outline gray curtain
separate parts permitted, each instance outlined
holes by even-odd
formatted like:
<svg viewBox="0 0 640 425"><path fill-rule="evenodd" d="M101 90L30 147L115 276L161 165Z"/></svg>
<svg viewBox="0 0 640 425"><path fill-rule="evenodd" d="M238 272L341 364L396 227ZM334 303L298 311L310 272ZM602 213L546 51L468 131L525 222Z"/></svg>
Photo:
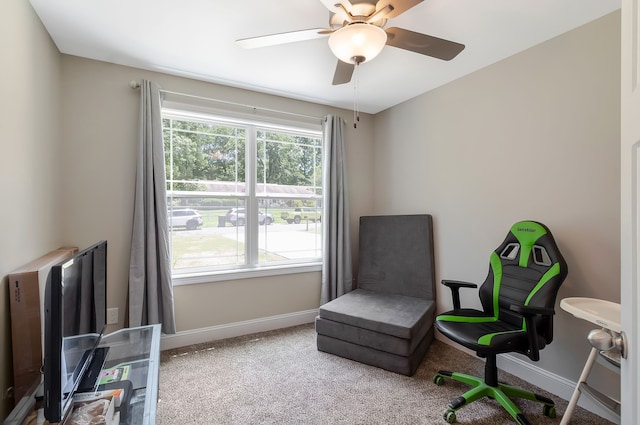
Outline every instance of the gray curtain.
<svg viewBox="0 0 640 425"><path fill-rule="evenodd" d="M162 130L160 89L157 84L143 79L141 83L140 132L137 153L137 164L134 209L134 214L129 277L129 323L131 327L150 324L162 323L162 333L175 333L175 324L173 294L171 275L165 165L165 160Z"/></svg>
<svg viewBox="0 0 640 425"><path fill-rule="evenodd" d="M345 123L341 117L329 115L324 118L323 129L323 145L324 151L323 174L324 197L323 212L323 223L324 239L321 296L320 303L324 304L352 290L352 262L350 238L347 177L343 136Z"/></svg>

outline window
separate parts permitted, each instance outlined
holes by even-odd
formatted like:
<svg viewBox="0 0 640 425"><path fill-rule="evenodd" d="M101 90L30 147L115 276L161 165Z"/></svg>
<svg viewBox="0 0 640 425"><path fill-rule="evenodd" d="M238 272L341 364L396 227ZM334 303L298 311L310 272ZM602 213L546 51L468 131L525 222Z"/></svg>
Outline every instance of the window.
<svg viewBox="0 0 640 425"><path fill-rule="evenodd" d="M322 260L322 137L319 124L314 128L277 125L234 117L163 109L163 132L166 160L167 189L170 223L172 270L174 278L221 274L226 278L235 273L292 269L299 266L318 265Z"/></svg>

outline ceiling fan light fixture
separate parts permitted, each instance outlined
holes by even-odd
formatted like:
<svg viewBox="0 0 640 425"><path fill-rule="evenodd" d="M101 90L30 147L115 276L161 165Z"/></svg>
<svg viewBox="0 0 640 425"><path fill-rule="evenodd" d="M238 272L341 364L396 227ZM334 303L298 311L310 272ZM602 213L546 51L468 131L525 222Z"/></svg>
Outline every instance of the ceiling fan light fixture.
<svg viewBox="0 0 640 425"><path fill-rule="evenodd" d="M328 41L330 49L338 59L346 63L360 63L372 60L381 52L387 41L387 33L381 28L374 25L362 22L357 22L344 26L331 34Z"/></svg>

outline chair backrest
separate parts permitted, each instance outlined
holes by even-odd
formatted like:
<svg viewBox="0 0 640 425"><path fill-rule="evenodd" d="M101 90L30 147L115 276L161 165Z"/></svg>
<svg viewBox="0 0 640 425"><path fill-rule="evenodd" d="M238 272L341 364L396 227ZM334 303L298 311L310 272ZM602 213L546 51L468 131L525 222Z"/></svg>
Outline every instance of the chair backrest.
<svg viewBox="0 0 640 425"><path fill-rule="evenodd" d="M491 255L489 273L479 292L484 311L502 320L517 326L524 325L524 321L521 315L510 310L510 305L523 305L537 307L554 308L558 291L567 274L567 265L550 231L544 224L533 221L521 221L513 225L504 241ZM545 318L536 323L539 335L545 338L547 344L553 340L553 318Z"/></svg>
<svg viewBox="0 0 640 425"><path fill-rule="evenodd" d="M431 215L405 215L365 216L360 218L359 237L358 275L357 284L359 288L385 293L417 297L429 300L435 300L435 273L432 219Z"/></svg>

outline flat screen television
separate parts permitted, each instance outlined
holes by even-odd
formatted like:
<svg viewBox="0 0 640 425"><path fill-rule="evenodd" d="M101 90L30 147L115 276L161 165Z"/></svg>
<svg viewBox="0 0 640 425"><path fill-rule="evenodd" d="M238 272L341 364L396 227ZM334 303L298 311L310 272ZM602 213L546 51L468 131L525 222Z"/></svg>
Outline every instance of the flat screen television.
<svg viewBox="0 0 640 425"><path fill-rule="evenodd" d="M61 422L73 404L73 395L90 366L106 325L107 241L100 241L70 258L52 267L47 278L44 303L45 317L44 377L43 392L45 418L51 423Z"/></svg>

